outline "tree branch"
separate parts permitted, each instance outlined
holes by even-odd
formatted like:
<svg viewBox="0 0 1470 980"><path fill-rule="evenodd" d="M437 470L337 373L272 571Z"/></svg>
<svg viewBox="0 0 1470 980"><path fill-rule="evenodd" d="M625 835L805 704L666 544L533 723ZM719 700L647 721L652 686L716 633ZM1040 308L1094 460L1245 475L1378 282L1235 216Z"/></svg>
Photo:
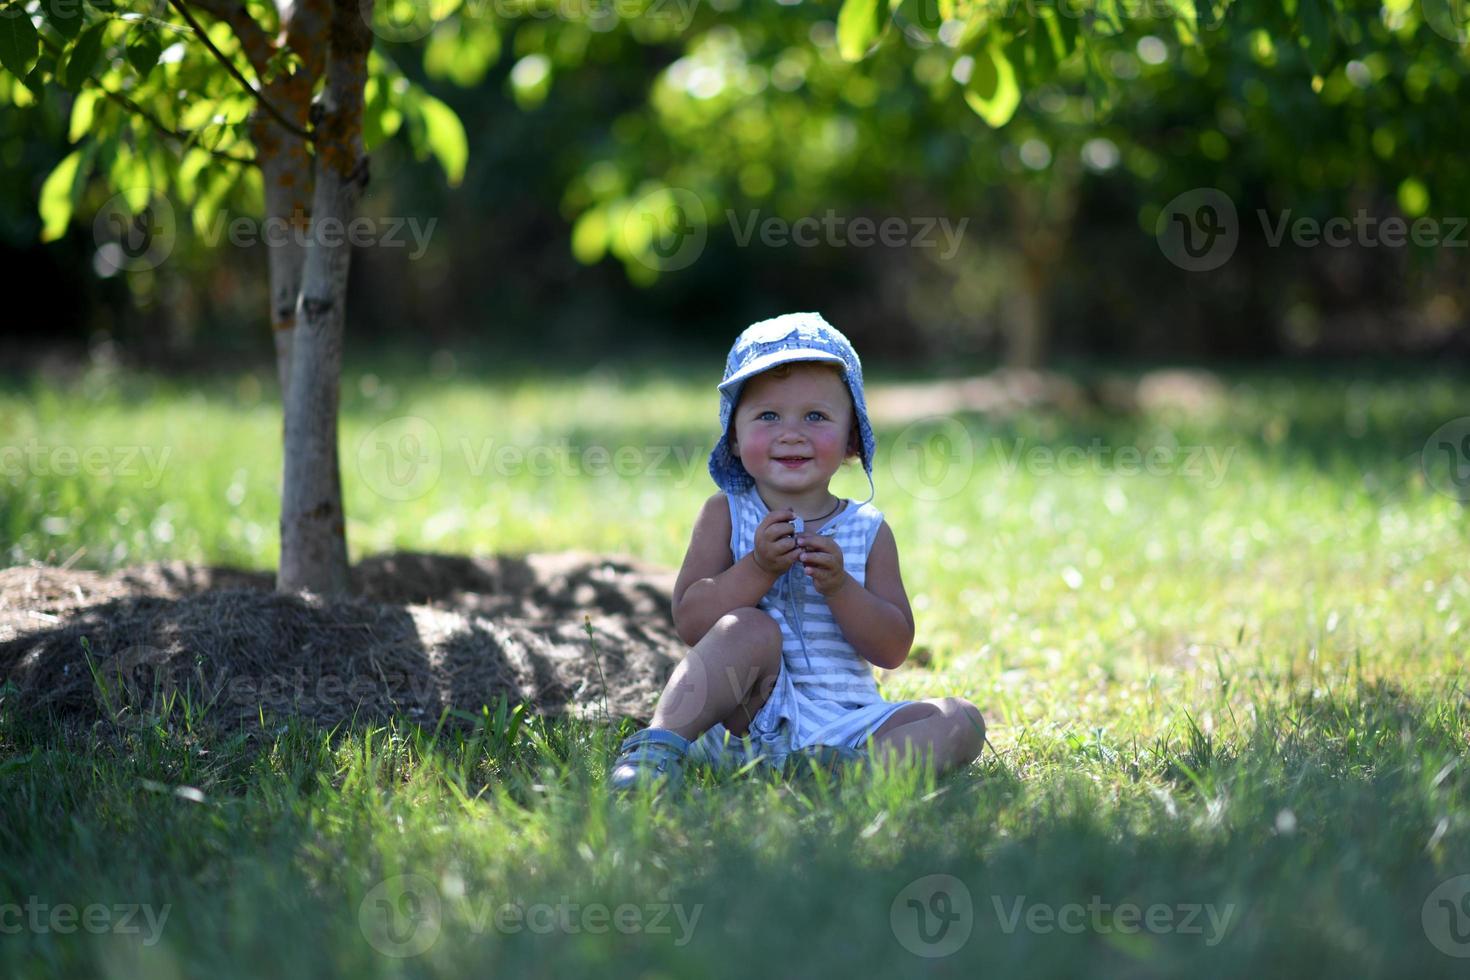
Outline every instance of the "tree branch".
<svg viewBox="0 0 1470 980"><path fill-rule="evenodd" d="M265 74L273 46L264 29L245 8L241 0L190 0L193 6L200 8L216 19L229 25L240 42L243 50L258 78Z"/></svg>
<svg viewBox="0 0 1470 980"><path fill-rule="evenodd" d="M310 132L301 128L290 121L248 80L242 74L230 58L223 54L210 38L205 30L186 8L180 0L169 0L170 5L182 16L211 53L241 85L281 126L306 141L311 141L313 137Z"/></svg>
<svg viewBox="0 0 1470 980"><path fill-rule="evenodd" d="M253 157L240 157L205 146L196 139L196 135L176 130L171 128L126 95L109 89L94 75L89 74L86 79L106 97L149 122L153 127L163 134L186 144L195 144L215 158L237 164L249 166L257 166L257 160ZM58 60L62 54L62 49L44 35L40 35L41 42Z"/></svg>

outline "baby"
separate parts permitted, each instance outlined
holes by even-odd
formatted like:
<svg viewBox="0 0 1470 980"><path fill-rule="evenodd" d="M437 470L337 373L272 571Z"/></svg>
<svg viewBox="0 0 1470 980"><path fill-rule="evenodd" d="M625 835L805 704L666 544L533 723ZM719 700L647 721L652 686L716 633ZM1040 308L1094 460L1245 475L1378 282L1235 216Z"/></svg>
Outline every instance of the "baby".
<svg viewBox="0 0 1470 980"><path fill-rule="evenodd" d="M673 618L680 638L692 648L668 680L649 727L625 740L610 778L613 789L627 790L644 783L676 786L687 758L733 768L760 757L775 767L805 757L826 764L863 759L868 747L932 763L940 773L969 764L982 750L985 728L978 708L960 697L885 702L870 668L896 669L906 660L914 637L913 618L900 575L895 539L881 512L871 505L874 438L866 413L860 362L848 340L817 313L798 313L756 323L743 332L730 351L720 391L722 435L709 458L710 474L721 489L702 506L673 593ZM830 480L846 459L859 456L871 487L868 501L857 504L829 493Z"/></svg>

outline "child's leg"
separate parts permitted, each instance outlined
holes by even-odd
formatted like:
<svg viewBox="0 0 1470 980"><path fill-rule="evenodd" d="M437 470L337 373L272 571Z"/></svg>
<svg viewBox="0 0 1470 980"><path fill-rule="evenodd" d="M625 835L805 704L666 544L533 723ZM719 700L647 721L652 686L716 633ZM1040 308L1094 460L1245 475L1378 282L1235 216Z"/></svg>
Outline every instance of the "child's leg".
<svg viewBox="0 0 1470 980"><path fill-rule="evenodd" d="M875 755L897 753L904 758L914 756L931 757L939 774L967 765L979 755L984 745L985 725L979 710L967 700L951 697L923 701L900 708L875 732L873 738Z"/></svg>
<svg viewBox="0 0 1470 980"><path fill-rule="evenodd" d="M750 721L768 697L781 662L782 638L780 628L768 613L754 607L740 607L721 617L689 652L671 676L658 703L649 727L670 730L687 739L695 739L722 720L734 735L744 734Z"/></svg>

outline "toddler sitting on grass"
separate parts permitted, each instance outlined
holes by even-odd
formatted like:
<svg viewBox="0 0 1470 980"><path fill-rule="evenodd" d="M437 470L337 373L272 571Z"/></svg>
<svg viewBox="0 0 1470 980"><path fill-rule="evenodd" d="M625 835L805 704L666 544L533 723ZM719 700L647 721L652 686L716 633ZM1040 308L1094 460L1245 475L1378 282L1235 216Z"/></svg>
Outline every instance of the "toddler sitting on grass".
<svg viewBox="0 0 1470 980"><path fill-rule="evenodd" d="M706 501L695 521L691 541L673 591L673 616L679 636L692 646L661 694L650 726L625 740L610 779L614 790L627 790L645 783L677 785L686 759L702 759L720 767L740 766L759 756L774 767L810 757L822 763L863 760L868 752L895 752L947 772L977 758L984 743L984 721L973 703L953 697L912 701L884 701L870 668L895 669L907 659L914 635L913 618L902 582L894 534L871 502L874 437L866 413L860 361L847 339L816 313L799 313L755 323L739 336L729 354L720 390L722 435L710 456L709 469L720 491ZM836 498L828 484L845 459L859 456L870 484L869 500L861 503Z"/></svg>

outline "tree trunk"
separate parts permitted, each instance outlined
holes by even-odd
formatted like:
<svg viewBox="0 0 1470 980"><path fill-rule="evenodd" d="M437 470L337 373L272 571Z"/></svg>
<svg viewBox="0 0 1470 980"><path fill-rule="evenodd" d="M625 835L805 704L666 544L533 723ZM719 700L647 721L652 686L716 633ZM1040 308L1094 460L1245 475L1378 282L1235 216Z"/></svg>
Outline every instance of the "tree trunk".
<svg viewBox="0 0 1470 980"><path fill-rule="evenodd" d="M351 246L345 234L368 178L368 161L362 145L362 113L370 35L371 0L332 0L325 88L320 119L315 128L316 171L308 239L289 361L289 381L285 399L285 434L281 524L281 555L277 586L282 591L308 590L325 595L340 595L350 591L337 436L346 290Z"/></svg>
<svg viewBox="0 0 1470 980"><path fill-rule="evenodd" d="M1064 253L1076 206L1077 174L1058 160L1044 184L1029 179L1013 190L1011 201L1021 272L1007 325L1005 360L1008 367L1039 369L1047 356L1051 331L1048 301L1051 273Z"/></svg>
<svg viewBox="0 0 1470 980"><path fill-rule="evenodd" d="M274 230L267 236L272 332L276 350L278 379L284 403L289 390L296 310L299 301L305 256L304 234L309 228L313 191L311 162L304 139L280 126L263 113L257 113L256 130L252 135L260 153L268 227ZM286 43L303 61L295 75L280 75L265 86L264 96L294 124L305 131L309 124L311 94L322 71L327 43L326 22L327 12L324 0L298 0L283 7L282 17L286 27Z"/></svg>
<svg viewBox="0 0 1470 980"><path fill-rule="evenodd" d="M1022 262L1023 267L1014 296L1007 340L1005 360L1008 367L1031 369L1039 368L1046 357L1050 323L1047 302L1048 275L1046 265L1023 253Z"/></svg>

